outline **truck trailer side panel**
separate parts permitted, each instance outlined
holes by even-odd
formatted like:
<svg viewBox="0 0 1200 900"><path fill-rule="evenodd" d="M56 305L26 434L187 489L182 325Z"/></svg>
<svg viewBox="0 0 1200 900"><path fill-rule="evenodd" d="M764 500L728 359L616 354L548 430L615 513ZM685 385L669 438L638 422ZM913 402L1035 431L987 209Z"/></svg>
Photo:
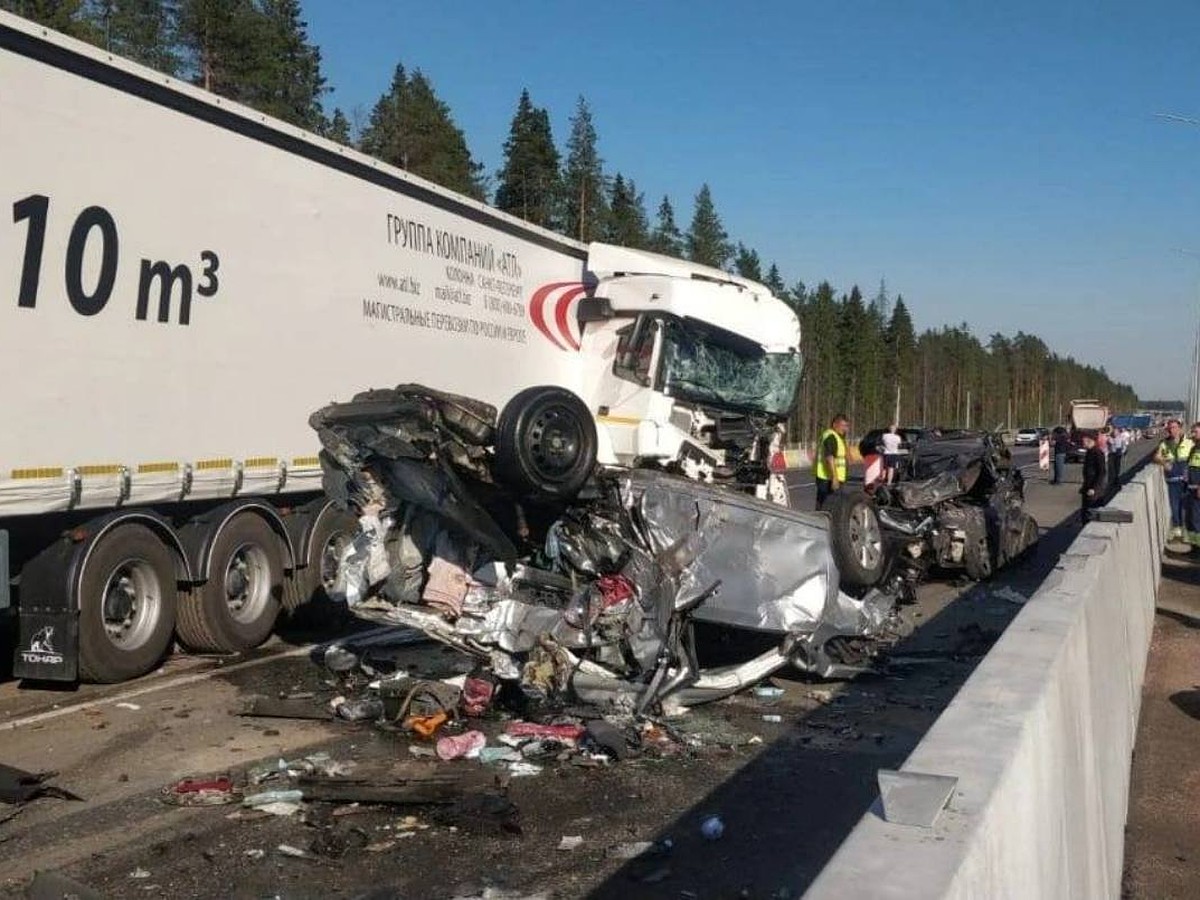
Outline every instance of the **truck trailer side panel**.
<svg viewBox="0 0 1200 900"><path fill-rule="evenodd" d="M306 420L312 410L363 388L421 381L499 404L527 385L551 382L579 390L578 327L569 311L584 289L586 248L455 195L353 152L6 15L0 15L0 198L7 207L0 246L0 332L5 338L0 377L6 388L6 427L0 431L0 516L319 488L317 445Z"/></svg>

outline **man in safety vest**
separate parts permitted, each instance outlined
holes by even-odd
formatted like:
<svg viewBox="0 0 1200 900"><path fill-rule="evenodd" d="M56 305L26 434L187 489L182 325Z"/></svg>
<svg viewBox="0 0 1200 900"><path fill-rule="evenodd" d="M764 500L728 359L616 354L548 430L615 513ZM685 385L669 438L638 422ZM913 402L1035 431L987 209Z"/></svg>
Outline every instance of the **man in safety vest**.
<svg viewBox="0 0 1200 900"><path fill-rule="evenodd" d="M847 479L847 447L845 437L848 431L849 423L845 415L839 414L832 419L829 427L822 432L817 450L815 467L816 497L816 509L820 510L830 494L840 489Z"/></svg>
<svg viewBox="0 0 1200 900"><path fill-rule="evenodd" d="M1164 473L1167 485L1171 523L1171 540L1182 540L1185 521L1185 502L1187 498L1188 465L1192 454L1194 442L1191 438L1183 436L1181 421L1171 418L1166 425L1168 436L1160 445L1156 454L1155 461L1164 468Z"/></svg>
<svg viewBox="0 0 1200 900"><path fill-rule="evenodd" d="M1183 520L1186 540L1191 546L1191 555L1200 554L1200 421L1191 425L1191 440L1192 448L1187 462L1185 512Z"/></svg>

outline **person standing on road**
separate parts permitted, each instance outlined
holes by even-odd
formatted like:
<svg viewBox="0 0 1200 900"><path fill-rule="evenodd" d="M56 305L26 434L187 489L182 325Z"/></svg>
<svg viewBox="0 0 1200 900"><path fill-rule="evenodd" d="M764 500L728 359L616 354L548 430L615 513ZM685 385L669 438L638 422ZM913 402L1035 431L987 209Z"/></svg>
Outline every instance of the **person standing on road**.
<svg viewBox="0 0 1200 900"><path fill-rule="evenodd" d="M1065 482L1065 472L1067 457L1071 448L1069 434L1065 428L1058 426L1053 433L1053 477L1050 484L1061 484Z"/></svg>
<svg viewBox="0 0 1200 900"><path fill-rule="evenodd" d="M1119 482L1124 456L1129 444L1129 432L1118 426L1114 430L1110 440L1109 467L1109 477L1108 481L1110 494L1114 494L1119 488Z"/></svg>
<svg viewBox="0 0 1200 900"><path fill-rule="evenodd" d="M1192 448L1188 458L1186 475L1185 513L1184 518L1185 538L1190 547L1189 554L1194 555L1200 554L1200 422L1195 422L1191 427L1191 438Z"/></svg>
<svg viewBox="0 0 1200 900"><path fill-rule="evenodd" d="M1189 438L1183 436L1181 422L1177 419L1169 419L1166 426L1168 437L1160 443L1154 461L1163 467L1167 486L1170 511L1171 527L1170 540L1182 540L1184 536L1186 488L1188 462L1192 454L1194 442Z"/></svg>
<svg viewBox="0 0 1200 900"><path fill-rule="evenodd" d="M901 457L901 437L898 432L898 425L893 423L881 437L884 454L884 480L886 484L892 484L895 479L895 472Z"/></svg>
<svg viewBox="0 0 1200 900"><path fill-rule="evenodd" d="M816 509L821 511L827 498L842 487L846 480L847 472L847 447L845 438L850 424L844 414L837 414L832 420L829 427L822 432L817 450L817 457L815 469L816 495Z"/></svg>
<svg viewBox="0 0 1200 900"><path fill-rule="evenodd" d="M1101 503L1104 497L1107 466L1105 455L1098 446L1097 435L1093 432L1084 432L1081 437L1085 452L1083 463L1083 482L1080 490L1081 496L1081 520L1085 525L1090 519L1090 511Z"/></svg>

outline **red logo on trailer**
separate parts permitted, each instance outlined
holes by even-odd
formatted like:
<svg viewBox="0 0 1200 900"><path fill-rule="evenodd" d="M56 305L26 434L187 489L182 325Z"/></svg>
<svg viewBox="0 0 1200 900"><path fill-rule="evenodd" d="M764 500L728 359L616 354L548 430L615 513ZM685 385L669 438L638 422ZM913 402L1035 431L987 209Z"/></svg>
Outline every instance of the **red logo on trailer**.
<svg viewBox="0 0 1200 900"><path fill-rule="evenodd" d="M579 351L578 324L571 317L574 305L587 291L587 286L579 282L560 282L542 286L535 291L529 303L529 315L534 327L558 348L565 351Z"/></svg>

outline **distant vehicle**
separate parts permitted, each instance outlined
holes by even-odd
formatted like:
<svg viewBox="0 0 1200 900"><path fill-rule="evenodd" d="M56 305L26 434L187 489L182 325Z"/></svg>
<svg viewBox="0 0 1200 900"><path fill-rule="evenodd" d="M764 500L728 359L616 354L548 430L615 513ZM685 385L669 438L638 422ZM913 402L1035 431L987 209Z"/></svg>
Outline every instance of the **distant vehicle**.
<svg viewBox="0 0 1200 900"><path fill-rule="evenodd" d="M882 438L887 430L882 428L869 431L860 441L858 446L860 454L864 456L875 454L882 454L883 450ZM914 446L928 433L928 429L922 427L911 426L897 428L901 439L901 451L906 453L911 452Z"/></svg>
<svg viewBox="0 0 1200 900"><path fill-rule="evenodd" d="M1097 432L1108 423L1110 416L1110 409L1098 400L1088 399L1072 400L1070 407L1070 439L1071 449L1068 455L1068 461L1082 462L1085 452L1082 443L1081 433L1085 431Z"/></svg>
<svg viewBox="0 0 1200 900"><path fill-rule="evenodd" d="M1014 445L1018 446L1027 445L1037 445L1039 441L1048 436L1048 430L1043 427L1031 427L1021 429L1015 434Z"/></svg>

